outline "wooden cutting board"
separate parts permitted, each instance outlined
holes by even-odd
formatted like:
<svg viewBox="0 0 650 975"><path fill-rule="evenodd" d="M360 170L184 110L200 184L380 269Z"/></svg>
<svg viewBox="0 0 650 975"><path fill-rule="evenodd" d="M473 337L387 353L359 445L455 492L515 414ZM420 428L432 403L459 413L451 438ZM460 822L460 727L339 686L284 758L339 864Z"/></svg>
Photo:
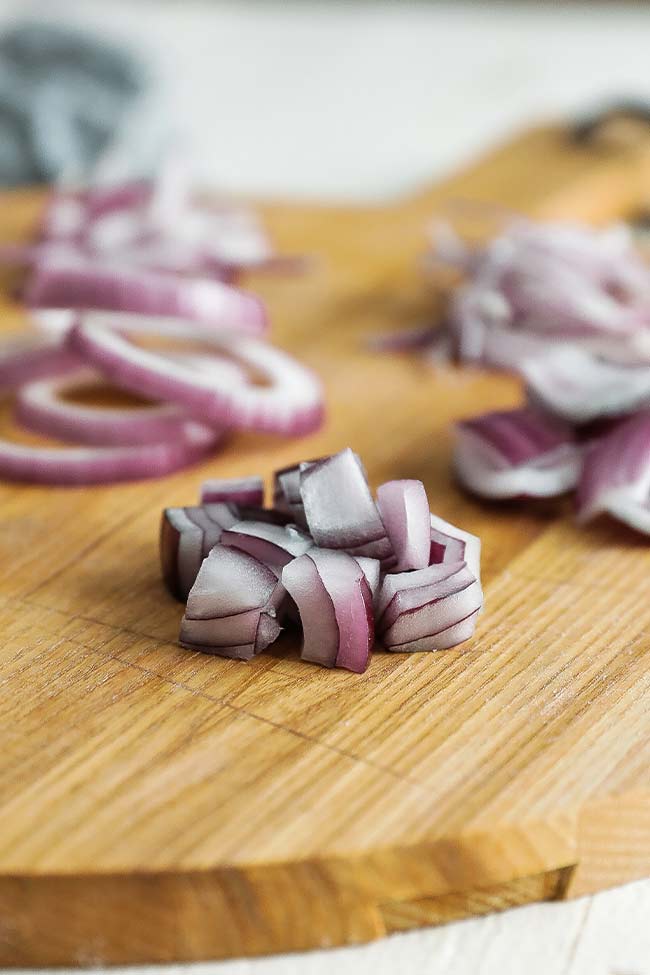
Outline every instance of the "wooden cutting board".
<svg viewBox="0 0 650 975"><path fill-rule="evenodd" d="M650 157L646 140L576 147L559 127L529 132L433 190L383 209L272 204L261 208L282 251L314 253L314 265L303 277L261 278L255 284L270 303L274 338L317 369L326 383L329 417L322 432L301 441L239 435L212 462L158 482L77 490L6 486L0 488L0 608L3 639L0 651L0 965L94 964L229 957L366 941L396 931L532 901L579 895L650 874L650 546L609 522L578 531L567 503L489 506L464 497L451 482L449 425L453 418L519 402L518 382L472 371L429 366L415 357L376 355L366 347L369 335L430 319L436 301L418 266L429 220L455 200L495 202L539 215L606 220L635 209L650 192ZM249 665L192 653L175 644L182 609L165 594L159 578L156 531L162 506L192 504L202 477L261 473L347 445L361 453L374 485L395 476L423 479L434 511L482 536L486 607L475 639L458 651L408 655L376 653L364 676L302 665L291 637ZM4 197L1 230L6 237L28 233L42 204L38 193ZM22 313L7 302L3 325L14 328Z"/></svg>

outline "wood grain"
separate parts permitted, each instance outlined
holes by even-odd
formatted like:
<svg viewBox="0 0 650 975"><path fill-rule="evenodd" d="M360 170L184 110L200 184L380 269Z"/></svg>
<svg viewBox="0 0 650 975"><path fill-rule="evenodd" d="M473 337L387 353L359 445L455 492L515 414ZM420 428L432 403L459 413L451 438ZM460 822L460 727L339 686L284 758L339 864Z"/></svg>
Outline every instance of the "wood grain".
<svg viewBox="0 0 650 975"><path fill-rule="evenodd" d="M314 253L314 267L301 278L256 280L271 309L275 339L315 367L326 381L329 415L323 432L297 442L239 435L210 463L160 481L106 489L50 490L14 485L0 489L1 751L0 760L0 965L84 964L230 957L369 940L392 930L568 893L582 893L650 873L650 604L647 599L650 548L607 523L577 531L567 501L531 507L482 505L460 494L449 478L449 422L456 417L518 401L516 381L370 352L369 335L432 317L437 295L417 269L427 222L456 198L478 202L478 223L491 218L488 203L535 213L607 220L638 205L650 173L647 145L575 149L559 128L529 132L435 189L382 209L264 204L263 212L282 250ZM175 645L181 609L163 591L157 565L157 525L161 506L192 503L202 477L261 472L350 444L362 454L374 485L390 477L421 477L436 511L482 536L487 607L474 641L460 650L428 655L375 654L366 675L325 671L300 664L292 637L248 665L191 653ZM3 233L27 235L42 197L27 193L5 199ZM15 327L22 313L7 303L3 323Z"/></svg>

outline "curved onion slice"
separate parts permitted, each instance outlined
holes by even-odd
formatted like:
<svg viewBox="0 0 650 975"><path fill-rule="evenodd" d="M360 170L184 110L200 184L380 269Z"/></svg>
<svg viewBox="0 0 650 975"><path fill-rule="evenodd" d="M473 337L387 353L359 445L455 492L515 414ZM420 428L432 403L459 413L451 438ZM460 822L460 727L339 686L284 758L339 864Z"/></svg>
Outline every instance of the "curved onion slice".
<svg viewBox="0 0 650 975"><path fill-rule="evenodd" d="M0 345L0 389L13 388L31 380L66 372L79 366L80 360L73 352L63 346L58 338L35 335L17 334L2 338Z"/></svg>
<svg viewBox="0 0 650 975"><path fill-rule="evenodd" d="M261 521L240 521L222 534L221 544L246 552L269 567L279 575L283 566L295 558L303 554L313 547L313 539L292 525L282 526Z"/></svg>
<svg viewBox="0 0 650 975"><path fill-rule="evenodd" d="M264 485L263 480L259 475L245 478L217 479L205 480L201 486L200 499L201 504L220 502L231 502L248 506L262 506L264 498Z"/></svg>
<svg viewBox="0 0 650 975"><path fill-rule="evenodd" d="M553 415L577 424L584 423L603 417L620 416L650 403L650 366L629 366L602 361L587 351L573 347L565 347L526 361L522 366L522 373L526 382L529 397Z"/></svg>
<svg viewBox="0 0 650 975"><path fill-rule="evenodd" d="M92 384L100 378L94 371L82 368L61 375L24 384L17 392L15 410L16 420L29 429L50 437L91 445L106 445L121 446L169 442L183 437L185 429L191 421L175 406L157 404L146 407L119 408L87 406L61 398L63 394Z"/></svg>
<svg viewBox="0 0 650 975"><path fill-rule="evenodd" d="M217 544L203 562L188 598L186 613L181 624L180 642L195 649L239 659L248 659L265 649L282 632L276 617L285 597L284 589L273 572L248 554Z"/></svg>
<svg viewBox="0 0 650 975"><path fill-rule="evenodd" d="M316 544L323 547L346 551L353 555L360 555L379 559L385 563L394 560L394 554L383 523L371 494L359 457L349 447L339 453L311 465L300 472L300 488L307 524Z"/></svg>
<svg viewBox="0 0 650 975"><path fill-rule="evenodd" d="M301 659L328 667L335 667L339 644L339 631L332 599L325 587L315 563L307 554L290 561L282 570L282 584L295 603L303 631Z"/></svg>
<svg viewBox="0 0 650 975"><path fill-rule="evenodd" d="M578 519L584 522L605 511L639 532L650 534L650 411L645 410L616 425L611 431L587 449L577 495Z"/></svg>
<svg viewBox="0 0 650 975"><path fill-rule="evenodd" d="M425 489L421 481L413 480L398 480L384 483L377 489L377 506L397 560L393 571L415 570L425 567L429 564L430 550L430 539L429 534L430 518L429 505Z"/></svg>
<svg viewBox="0 0 650 975"><path fill-rule="evenodd" d="M296 435L317 429L322 420L323 409L320 383L312 373L281 351L251 337L238 335L215 335L197 331L186 336L208 345L219 353L228 355L257 372L268 382L267 386L221 381L136 345L125 336L104 325L105 319L87 315L69 332L68 341L71 349L91 362L119 386L139 394L179 403L206 423Z"/></svg>
<svg viewBox="0 0 650 975"><path fill-rule="evenodd" d="M134 271L121 264L112 265L75 258L41 261L35 268L25 295L27 306L39 308L100 309L117 312L175 317L202 324L228 327L258 334L266 328L266 312L260 299L216 280L180 277L139 269Z"/></svg>
<svg viewBox="0 0 650 975"><path fill-rule="evenodd" d="M298 606L304 634L303 658L328 666L337 666L360 674L366 669L374 641L374 622L371 592L362 569L355 559L343 552L312 548L308 553L292 561L283 570L281 581Z"/></svg>
<svg viewBox="0 0 650 975"><path fill-rule="evenodd" d="M489 498L537 497L552 497L572 489L578 481L581 464L581 450L570 427L528 408L490 413L457 424L454 457L454 467L460 483L475 494Z"/></svg>
<svg viewBox="0 0 650 975"><path fill-rule="evenodd" d="M0 439L0 479L52 485L80 486L160 477L189 465L205 456L219 440L221 434L195 424L187 424L183 438L176 441L143 446L53 448L26 446Z"/></svg>
<svg viewBox="0 0 650 975"><path fill-rule="evenodd" d="M471 635L476 618L482 606L483 599L480 584L468 567L463 563L456 571L444 577L419 586L412 586L396 591L386 609L382 621L382 642L387 649L395 651L430 650L445 649L459 643L459 631L465 640ZM439 567L431 567L411 574L426 574Z"/></svg>
<svg viewBox="0 0 650 975"><path fill-rule="evenodd" d="M478 537L453 525L436 515L430 513L431 536L430 565L445 565L464 561L480 583L480 563L481 543Z"/></svg>
<svg viewBox="0 0 650 975"><path fill-rule="evenodd" d="M168 508L163 511L160 529L160 554L163 579L168 590L175 598L185 601L195 581L203 560L220 539L224 530L237 523L241 515L236 506L216 503L200 507Z"/></svg>

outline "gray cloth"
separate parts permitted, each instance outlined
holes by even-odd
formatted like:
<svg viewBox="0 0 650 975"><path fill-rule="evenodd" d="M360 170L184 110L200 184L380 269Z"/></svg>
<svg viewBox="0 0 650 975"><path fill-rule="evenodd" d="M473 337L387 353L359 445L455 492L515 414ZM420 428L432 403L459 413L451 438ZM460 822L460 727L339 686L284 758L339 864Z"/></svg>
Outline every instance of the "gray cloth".
<svg viewBox="0 0 650 975"><path fill-rule="evenodd" d="M131 103L145 88L147 81L144 66L131 53L75 30L44 24L31 23L16 26L0 36L0 184L9 186L55 180L62 176L80 179L88 176L93 165L109 145Z"/></svg>

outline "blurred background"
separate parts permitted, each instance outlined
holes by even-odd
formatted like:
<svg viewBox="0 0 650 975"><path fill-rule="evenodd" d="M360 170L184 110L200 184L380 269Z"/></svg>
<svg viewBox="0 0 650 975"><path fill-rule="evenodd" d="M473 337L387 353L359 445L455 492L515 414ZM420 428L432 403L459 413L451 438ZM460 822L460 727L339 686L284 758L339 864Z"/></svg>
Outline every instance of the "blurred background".
<svg viewBox="0 0 650 975"><path fill-rule="evenodd" d="M283 2L243 0L66 0L30 3L0 0L0 31L35 21L86 30L136 56L135 78L117 93L130 104L128 122L120 122L120 151L112 144L112 168L145 168L164 142L183 140L196 158L196 177L206 185L245 194L379 201L444 174L491 142L542 117L567 116L613 95L650 96L650 5L629 3L459 2ZM72 49L45 62L38 44L21 52L22 87L16 92L16 58L7 57L0 46L0 145L0 178L4 183L21 181L21 153L29 158L31 135L12 135L7 149L6 127L15 126L16 100L24 99L24 77L45 64L39 82L51 85L76 59ZM40 96L40 141L44 122L74 98L88 103L78 111L113 119L113 104L106 105L105 78L86 83L93 71L90 57L80 80L72 73L63 89ZM63 148L48 149L70 179L79 176ZM34 181L29 163L24 165L25 180ZM60 128L52 124L51 141L56 142Z"/></svg>

